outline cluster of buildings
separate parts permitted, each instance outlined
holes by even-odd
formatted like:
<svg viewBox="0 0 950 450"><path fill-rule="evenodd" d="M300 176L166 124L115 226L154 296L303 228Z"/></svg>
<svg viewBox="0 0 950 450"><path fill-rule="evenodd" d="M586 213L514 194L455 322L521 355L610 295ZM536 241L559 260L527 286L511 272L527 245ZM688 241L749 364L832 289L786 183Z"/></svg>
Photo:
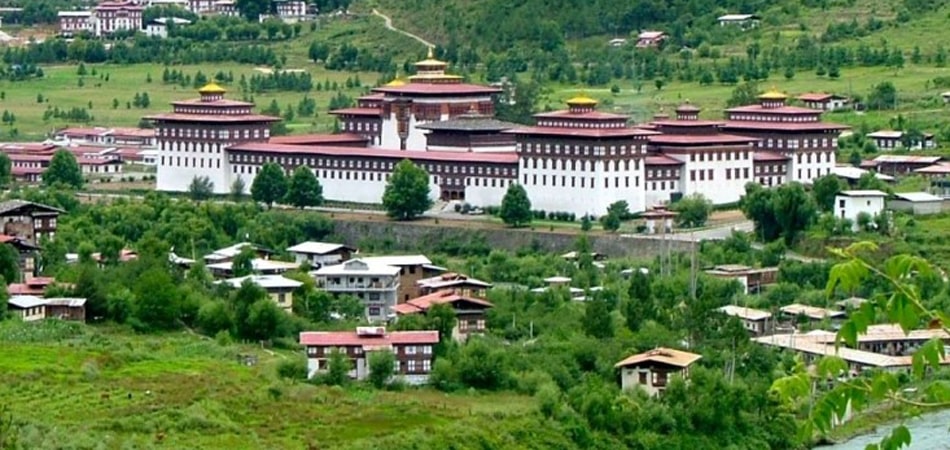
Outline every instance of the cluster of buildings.
<svg viewBox="0 0 950 450"><path fill-rule="evenodd" d="M724 120L700 120L700 108L687 102L676 109L674 115L659 114L646 124L630 124L628 116L598 110L598 101L581 95L567 101L567 109L537 114L535 126L519 126L494 119L493 97L501 93L499 88L464 83L460 76L446 74L446 64L431 57L416 63L416 74L373 89L371 93L358 99L358 106L330 112L338 117L342 134L270 137L270 124L280 119L253 113L253 104L225 98L225 90L214 83L200 89L198 99L173 102L173 112L146 117L154 123L158 145L158 190L185 191L194 177L209 177L216 191L224 193L238 177L249 186L262 165L273 161L289 171L301 165L311 168L321 181L326 199L362 203L379 203L392 168L401 160L410 159L430 174L430 194L434 199L463 201L478 206L499 205L509 185L523 184L535 209L601 216L609 204L625 199L634 213L688 194L701 193L717 204L737 201L750 181L773 187L790 181L808 181L832 172L839 133L848 127L821 121L822 110L787 105L787 96L774 90L761 95L758 103L727 109Z"/></svg>
<svg viewBox="0 0 950 450"><path fill-rule="evenodd" d="M96 37L105 37L117 32L142 31L150 36L167 37L168 25L182 26L190 24L189 20L178 18L157 18L147 23L143 22L143 13L146 8L155 6L178 7L201 16L212 15L235 17L240 14L235 0L118 0L101 2L89 9L70 11L62 11L58 13L60 34L64 36L74 36L85 32ZM313 12L304 0L273 0L274 16L287 21L296 21L306 18ZM261 21L270 16L261 16Z"/></svg>

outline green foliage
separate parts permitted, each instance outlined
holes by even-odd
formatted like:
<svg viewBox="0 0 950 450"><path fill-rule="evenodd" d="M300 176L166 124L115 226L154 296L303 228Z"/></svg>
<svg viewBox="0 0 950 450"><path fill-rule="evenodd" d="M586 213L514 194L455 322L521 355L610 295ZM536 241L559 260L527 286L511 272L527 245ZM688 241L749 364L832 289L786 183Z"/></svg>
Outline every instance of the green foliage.
<svg viewBox="0 0 950 450"><path fill-rule="evenodd" d="M0 186L7 186L11 183L12 179L12 163L9 156L5 153L0 155Z"/></svg>
<svg viewBox="0 0 950 450"><path fill-rule="evenodd" d="M308 370L306 360L302 358L294 358L292 359L283 361L278 365L277 372L278 376L281 378L293 380L305 380L308 374L307 371Z"/></svg>
<svg viewBox="0 0 950 450"><path fill-rule="evenodd" d="M283 170L280 166L275 163L265 163L257 174L251 186L251 196L257 202L265 203L270 208L274 203L283 200L287 193L287 180Z"/></svg>
<svg viewBox="0 0 950 450"><path fill-rule="evenodd" d="M883 110L896 109L897 105L897 90L893 83L889 81L884 81L874 86L871 91L866 101L866 104L869 109L876 110Z"/></svg>
<svg viewBox="0 0 950 450"><path fill-rule="evenodd" d="M195 201L201 201L206 200L212 197L214 192L214 185L208 176L195 176L189 185L188 192L190 198Z"/></svg>
<svg viewBox="0 0 950 450"><path fill-rule="evenodd" d="M740 208L748 219L752 220L755 226L756 235L766 242L770 242L780 237L784 238L786 245L794 243L799 234L807 228L816 219L817 209L814 199L805 192L800 183L790 183L771 189L767 189L756 183L748 183L746 187L746 194L740 203Z"/></svg>
<svg viewBox="0 0 950 450"><path fill-rule="evenodd" d="M843 190L847 189L847 184L834 174L829 174L813 180L812 195L818 208L823 212L833 211L835 196Z"/></svg>
<svg viewBox="0 0 950 450"><path fill-rule="evenodd" d="M924 258L901 254L880 259L878 245L868 242L860 242L843 249L831 249L832 253L841 261L832 267L826 288L828 296L838 292L852 292L869 283L884 283L884 287L858 309L851 312L837 333L836 344L856 347L858 339L879 316L885 316L889 322L899 324L906 334L926 324L947 330L948 316L943 311L927 308L921 296L921 282L935 272ZM836 382L830 389L818 393L807 422L803 423L803 432L807 435L814 431L824 434L828 432L837 418L842 418L849 407L857 413L876 403L887 400L916 406L944 405L950 402L950 391L936 390L936 395L923 401L906 399L901 392L901 386L895 374L885 372L876 372L847 382ZM772 388L787 402L798 402L812 394L809 387L813 379L821 380L836 377L846 372L847 367L840 358L829 356L819 362L817 372L812 376L800 365L795 372L775 381ZM929 372L938 370L945 355L944 344L938 339L934 339L917 348L912 357L913 377L919 380L926 378ZM870 448L893 449L900 448L911 440L910 432L904 426L898 426L878 444Z"/></svg>
<svg viewBox="0 0 950 450"><path fill-rule="evenodd" d="M313 172L305 166L301 166L294 170L289 182L285 199L285 203L301 208L309 206L320 206L323 202L322 187L320 183Z"/></svg>
<svg viewBox="0 0 950 450"><path fill-rule="evenodd" d="M503 198L499 215L504 223L512 227L522 227L531 223L532 218L531 203L525 190L521 185L516 183L509 186L505 195Z"/></svg>
<svg viewBox="0 0 950 450"><path fill-rule="evenodd" d="M243 201L246 195L246 184L242 176L238 176L231 185L230 190L230 196L232 201L237 202Z"/></svg>
<svg viewBox="0 0 950 450"><path fill-rule="evenodd" d="M249 275L253 273L253 261L257 256L254 246L248 245L241 248L240 252L232 259L231 274L235 278Z"/></svg>
<svg viewBox="0 0 950 450"><path fill-rule="evenodd" d="M136 326L143 330L165 330L178 328L180 324L179 317L181 313L181 294L178 287L167 271L156 268L148 270L139 277L135 287L135 294L136 302L133 309L133 317L136 321Z"/></svg>
<svg viewBox="0 0 950 450"><path fill-rule="evenodd" d="M737 86L733 91L730 98L726 102L726 107L734 107L744 105L754 104L758 102L758 97L760 94L759 88L757 83L753 81L747 81Z"/></svg>
<svg viewBox="0 0 950 450"><path fill-rule="evenodd" d="M370 383L378 389L383 388L392 376L394 372L395 357L392 352L384 350L374 351L369 353L368 357L369 373L368 378Z"/></svg>
<svg viewBox="0 0 950 450"><path fill-rule="evenodd" d="M429 197L429 175L424 169L416 165L412 161L405 159L397 164L385 188L382 201L388 216L397 220L411 220L421 215L432 206L432 201Z"/></svg>
<svg viewBox="0 0 950 450"><path fill-rule="evenodd" d="M349 382L349 373L352 368L351 362L346 355L338 350L334 349L330 354L327 364L328 364L326 373L323 375L322 380L325 384L336 386L342 386Z"/></svg>
<svg viewBox="0 0 950 450"><path fill-rule="evenodd" d="M0 275L7 284L14 283L19 281L19 253L10 245L4 244L0 246Z"/></svg>
<svg viewBox="0 0 950 450"><path fill-rule="evenodd" d="M712 210L712 202L700 193L696 193L684 197L672 205L672 209L677 212L676 221L679 226L687 228L694 228L704 226Z"/></svg>
<svg viewBox="0 0 950 450"><path fill-rule="evenodd" d="M74 155L70 152L66 150L57 150L54 154L47 169L44 172L42 177L44 186L55 186L59 185L75 189L82 188L84 181L80 167Z"/></svg>
<svg viewBox="0 0 950 450"><path fill-rule="evenodd" d="M613 337L614 331L611 302L605 296L609 294L602 294L599 291L592 299L586 302L585 314L583 322L584 331L589 336L599 339L605 339Z"/></svg>
<svg viewBox="0 0 950 450"><path fill-rule="evenodd" d="M632 332L637 332L645 321L655 319L656 312L654 306L650 278L640 270L635 270L630 282L628 289L628 297L624 305L624 317L627 328Z"/></svg>

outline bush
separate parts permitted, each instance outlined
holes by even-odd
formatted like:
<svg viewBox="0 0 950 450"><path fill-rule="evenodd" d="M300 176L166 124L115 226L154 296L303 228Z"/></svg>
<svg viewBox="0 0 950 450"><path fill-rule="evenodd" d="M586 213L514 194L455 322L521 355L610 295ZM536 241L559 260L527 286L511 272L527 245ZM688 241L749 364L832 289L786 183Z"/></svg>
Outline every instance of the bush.
<svg viewBox="0 0 950 450"><path fill-rule="evenodd" d="M307 378L308 370L306 361L300 358L294 358L294 359L282 361L277 368L277 373L280 378L295 380L304 380Z"/></svg>

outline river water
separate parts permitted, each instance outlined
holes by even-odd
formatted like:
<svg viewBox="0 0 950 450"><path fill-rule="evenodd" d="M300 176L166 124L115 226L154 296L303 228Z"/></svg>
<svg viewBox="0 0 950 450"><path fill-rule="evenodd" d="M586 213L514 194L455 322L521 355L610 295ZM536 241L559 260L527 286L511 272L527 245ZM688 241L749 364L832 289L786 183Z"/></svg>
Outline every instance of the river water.
<svg viewBox="0 0 950 450"><path fill-rule="evenodd" d="M950 450L950 432L948 428L950 424L950 409L926 414L907 420L905 424L911 432L912 444L904 450ZM878 431L870 434L859 436L849 441L831 446L818 447L814 450L864 450L866 444L877 443L885 436L889 434L891 430L898 423L890 423L878 427Z"/></svg>

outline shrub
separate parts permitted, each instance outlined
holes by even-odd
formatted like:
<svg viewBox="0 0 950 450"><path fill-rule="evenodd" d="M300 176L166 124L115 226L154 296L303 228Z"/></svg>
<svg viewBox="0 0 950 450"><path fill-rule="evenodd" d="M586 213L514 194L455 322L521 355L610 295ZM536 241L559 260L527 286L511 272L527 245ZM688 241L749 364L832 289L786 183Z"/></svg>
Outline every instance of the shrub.
<svg viewBox="0 0 950 450"><path fill-rule="evenodd" d="M294 359L282 361L277 368L277 373L280 378L295 380L306 380L308 370L306 361L300 358L292 358Z"/></svg>

